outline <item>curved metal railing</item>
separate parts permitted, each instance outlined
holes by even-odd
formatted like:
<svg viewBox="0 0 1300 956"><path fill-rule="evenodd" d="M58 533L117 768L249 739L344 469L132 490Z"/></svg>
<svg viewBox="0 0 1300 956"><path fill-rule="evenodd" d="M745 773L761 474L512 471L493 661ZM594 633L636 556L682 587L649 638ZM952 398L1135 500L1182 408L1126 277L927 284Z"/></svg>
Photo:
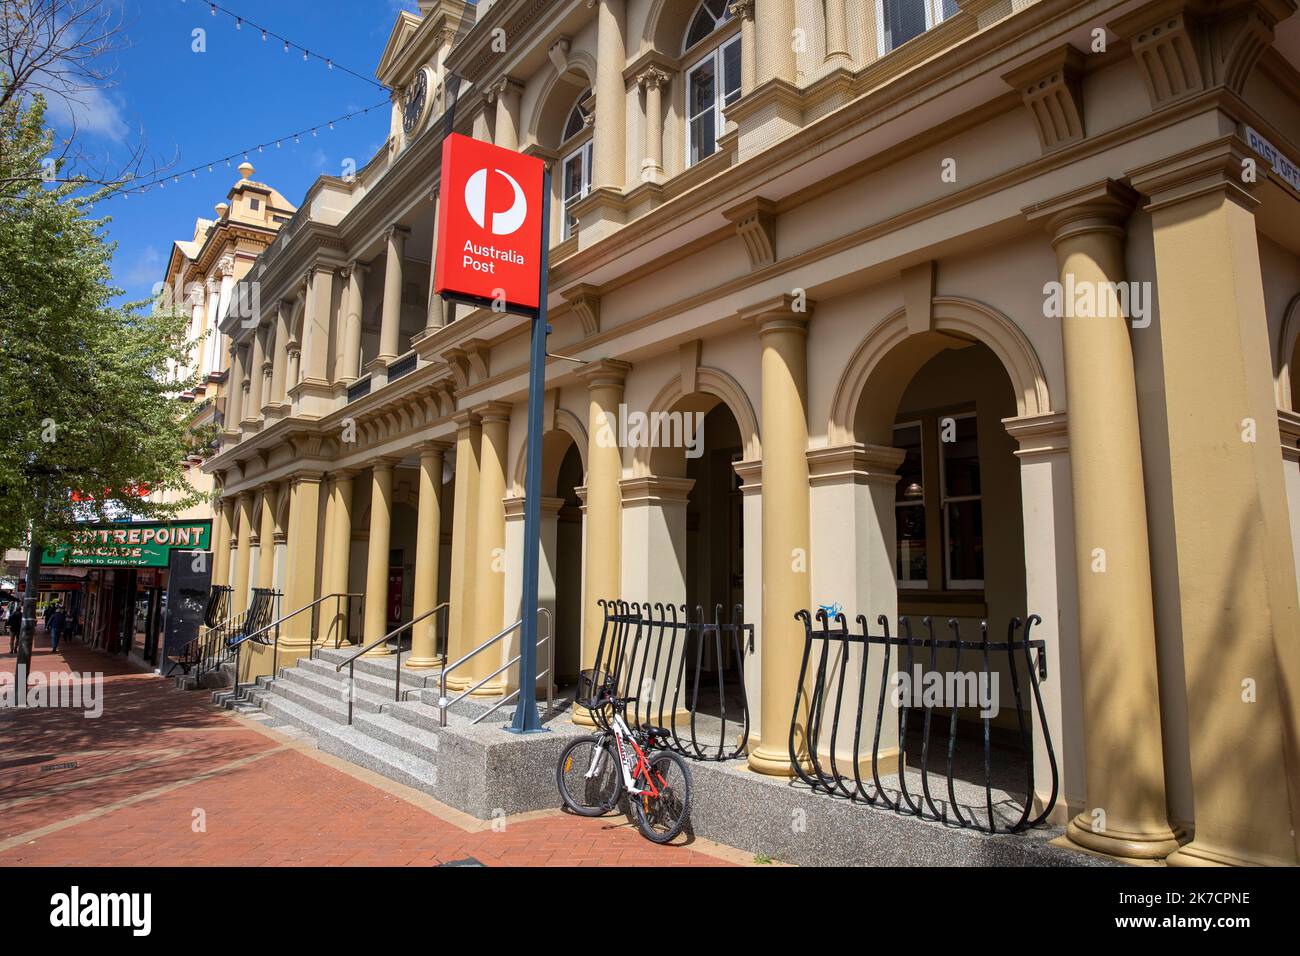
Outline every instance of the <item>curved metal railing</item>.
<svg viewBox="0 0 1300 956"><path fill-rule="evenodd" d="M746 655L753 650L754 625L743 622L743 605L734 605L730 620L724 620L722 604L715 605L713 622L708 621L698 605L693 616L686 605L601 599L597 603L605 615L596 653L596 671L611 680L616 697L633 700L624 716L632 728L655 726L667 729L670 748L691 759L723 761L743 756L747 752L750 724L744 672ZM599 708L588 708L598 726L607 725L607 715ZM728 727L740 728L734 746L727 746ZM706 733L701 723L718 721L716 733ZM716 690L716 699L707 700Z"/></svg>
<svg viewBox="0 0 1300 956"><path fill-rule="evenodd" d="M935 639L931 618L922 618L928 636L915 639L909 617L900 617L901 637L890 636L888 620L883 614L876 619L883 633L870 635L865 615L855 618L861 633L850 632L844 614L836 614L833 629L824 608L816 613L819 630L806 609L794 615L805 627L805 643L790 726L789 755L798 777L815 790L911 815L989 833L1016 833L1042 824L1054 808L1059 790L1058 768L1046 719L1039 681L1047 677L1045 641L1031 639L1030 632L1042 619L1032 614L1024 624L1017 617L1009 621L1006 641L989 642L986 622L981 621L979 641L963 640L957 619L948 619L952 639ZM990 729L992 716L982 711L982 776L986 822L963 814L956 790L955 757L957 750L959 701L955 697L942 708L948 711L946 776L948 798L943 808L937 807L930 783L931 732L936 704L924 695L920 762L921 794L918 800L908 788L906 753L909 713L915 709L898 689L904 681L890 665L892 648L898 648L904 675L914 675L919 653L926 653L928 672L938 674L938 651L954 652L951 674L961 675L962 652L978 653L977 686L994 686L991 654L1006 654L1026 775L1025 793L1016 821L999 826L994 810ZM1033 814L1035 769L1030 715L1026 714L1019 671L1024 666L1051 772L1051 794L1039 813ZM881 741L890 682L896 684L895 703L898 718L897 779L894 798L881 779ZM862 734L872 647L882 648L876 659L880 673L870 757L872 790L862 780ZM840 771L837 751L841 730L852 726L852 776ZM850 671L857 671L848 696L849 711L844 708ZM829 736L825 752L820 751L828 726ZM844 719L849 712L855 714L851 726ZM1023 638L1015 637L1023 626Z"/></svg>

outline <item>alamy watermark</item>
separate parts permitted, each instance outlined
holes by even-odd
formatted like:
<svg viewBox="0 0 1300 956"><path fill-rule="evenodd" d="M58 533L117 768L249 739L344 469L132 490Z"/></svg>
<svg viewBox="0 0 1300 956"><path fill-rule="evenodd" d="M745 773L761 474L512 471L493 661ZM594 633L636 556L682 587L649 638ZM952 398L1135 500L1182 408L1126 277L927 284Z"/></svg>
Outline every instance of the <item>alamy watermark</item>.
<svg viewBox="0 0 1300 956"><path fill-rule="evenodd" d="M703 455L704 412L653 412L629 411L626 404L619 404L617 414L607 411L596 435L599 448L684 448L687 459L697 459Z"/></svg>
<svg viewBox="0 0 1300 956"><path fill-rule="evenodd" d="M66 672L53 673L33 672L29 674L25 665L19 665L15 674L0 673L0 710L13 709L81 709L85 718L99 718L103 712L103 672L88 673Z"/></svg>
<svg viewBox="0 0 1300 956"><path fill-rule="evenodd" d="M995 718L999 712L999 676L998 672L972 671L943 671L925 670L920 663L915 663L910 674L904 670L891 675L894 706L914 708L980 708L980 718Z"/></svg>
<svg viewBox="0 0 1300 956"><path fill-rule="evenodd" d="M1134 329L1148 328L1152 321L1151 311L1153 296L1152 283L1144 281L1124 281L1120 282L1076 280L1073 274L1067 273L1065 282L1049 281L1043 285L1044 300L1043 313L1046 318L1114 318L1129 319Z"/></svg>

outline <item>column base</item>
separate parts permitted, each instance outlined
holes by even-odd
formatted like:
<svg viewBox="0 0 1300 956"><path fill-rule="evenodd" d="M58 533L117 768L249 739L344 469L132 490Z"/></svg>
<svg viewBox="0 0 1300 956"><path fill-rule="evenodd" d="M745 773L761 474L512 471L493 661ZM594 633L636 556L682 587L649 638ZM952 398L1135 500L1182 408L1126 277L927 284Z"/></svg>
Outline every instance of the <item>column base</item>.
<svg viewBox="0 0 1300 956"><path fill-rule="evenodd" d="M1068 823L1066 835L1070 841L1083 848L1111 856L1128 859L1149 860L1164 859L1179 849L1178 832L1168 828L1161 828L1146 832L1124 831L1109 829L1104 834L1092 831L1090 815L1081 813Z"/></svg>
<svg viewBox="0 0 1300 956"><path fill-rule="evenodd" d="M392 656L394 652L386 644L381 644L360 656L366 658Z"/></svg>
<svg viewBox="0 0 1300 956"><path fill-rule="evenodd" d="M571 713L571 719L574 724L580 726L594 728L598 726L589 709L575 704Z"/></svg>
<svg viewBox="0 0 1300 956"><path fill-rule="evenodd" d="M788 750L776 752L765 749L761 744L748 754L748 766L751 771L770 776L792 777L796 775Z"/></svg>
<svg viewBox="0 0 1300 956"><path fill-rule="evenodd" d="M496 698L503 697L512 692L513 689L507 685L502 683L489 683L478 688L469 696L472 698Z"/></svg>
<svg viewBox="0 0 1300 956"><path fill-rule="evenodd" d="M1211 867L1296 866L1296 861L1294 857L1286 859L1273 856L1262 858L1248 858L1210 847L1193 841L1180 847L1166 859L1166 865L1184 867Z"/></svg>
<svg viewBox="0 0 1300 956"><path fill-rule="evenodd" d="M403 666L407 669L413 670L430 669L436 669L441 667L445 663L445 659L441 657L415 657L413 656L406 661Z"/></svg>

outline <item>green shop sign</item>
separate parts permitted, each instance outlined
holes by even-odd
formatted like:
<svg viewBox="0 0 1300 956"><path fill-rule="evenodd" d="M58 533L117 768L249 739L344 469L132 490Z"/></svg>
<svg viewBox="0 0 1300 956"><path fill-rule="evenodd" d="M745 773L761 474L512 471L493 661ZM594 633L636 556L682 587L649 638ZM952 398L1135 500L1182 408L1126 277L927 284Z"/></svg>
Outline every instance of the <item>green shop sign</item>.
<svg viewBox="0 0 1300 956"><path fill-rule="evenodd" d="M79 530L71 547L45 552L41 561L48 565L116 567L168 567L171 549L206 550L210 549L211 519L179 522L143 522L88 526Z"/></svg>

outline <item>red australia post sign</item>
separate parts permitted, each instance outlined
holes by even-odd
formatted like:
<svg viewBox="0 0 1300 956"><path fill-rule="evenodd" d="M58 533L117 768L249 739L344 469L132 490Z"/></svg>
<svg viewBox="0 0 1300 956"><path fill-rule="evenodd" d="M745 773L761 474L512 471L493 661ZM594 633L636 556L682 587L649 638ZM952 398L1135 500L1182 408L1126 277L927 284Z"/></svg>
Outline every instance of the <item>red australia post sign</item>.
<svg viewBox="0 0 1300 956"><path fill-rule="evenodd" d="M434 292L486 301L502 299L510 306L531 309L538 308L543 222L544 163L539 159L453 133L444 140L443 148Z"/></svg>

